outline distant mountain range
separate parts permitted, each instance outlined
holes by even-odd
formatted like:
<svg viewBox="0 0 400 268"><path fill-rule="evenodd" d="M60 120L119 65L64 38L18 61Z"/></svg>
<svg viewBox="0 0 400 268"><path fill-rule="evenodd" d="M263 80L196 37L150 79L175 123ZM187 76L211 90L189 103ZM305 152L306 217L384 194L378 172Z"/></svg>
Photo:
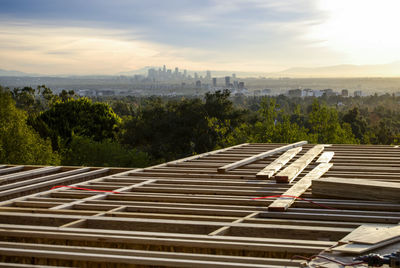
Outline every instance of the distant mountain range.
<svg viewBox="0 0 400 268"><path fill-rule="evenodd" d="M41 75L30 73L26 73L18 71L12 70L6 70L0 69L0 76L39 76Z"/></svg>
<svg viewBox="0 0 400 268"><path fill-rule="evenodd" d="M400 76L400 61L399 61L388 64L370 65L353 65L347 64L331 66L320 67L314 68L292 68L276 73L270 75L274 76L301 77L382 77L391 77Z"/></svg>
<svg viewBox="0 0 400 268"><path fill-rule="evenodd" d="M257 77L261 76L270 77L290 77L299 78L303 77L320 78L327 77L325 78L336 77L400 77L400 60L389 64L369 65L354 65L348 64L310 68L299 67L287 69L283 71L271 73L249 72L221 71L211 71L213 76L219 76L232 75L232 73L236 73L240 77ZM50 76L48 75L43 75L10 70L6 70L0 69L0 76L29 76L33 77L44 76ZM119 75L132 76L137 74L146 75L150 68L158 69L159 67L148 66L138 69L124 72L120 72L114 75L121 76ZM197 71L188 70L189 75L196 72L203 76L207 70ZM69 77L65 75L50 75L53 77ZM71 75L71 77L83 77L78 75ZM89 77L91 76L85 75L85 76Z"/></svg>

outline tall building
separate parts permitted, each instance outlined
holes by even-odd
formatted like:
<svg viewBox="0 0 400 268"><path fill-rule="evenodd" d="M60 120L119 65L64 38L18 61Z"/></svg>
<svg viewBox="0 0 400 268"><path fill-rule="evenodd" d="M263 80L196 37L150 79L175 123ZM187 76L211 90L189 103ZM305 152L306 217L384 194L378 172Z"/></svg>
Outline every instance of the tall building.
<svg viewBox="0 0 400 268"><path fill-rule="evenodd" d="M211 78L211 72L207 70L206 73L206 79L210 80Z"/></svg>
<svg viewBox="0 0 400 268"><path fill-rule="evenodd" d="M198 80L196 82L196 88L201 88L201 82L202 81Z"/></svg>
<svg viewBox="0 0 400 268"><path fill-rule="evenodd" d="M215 87L217 86L217 78L213 77L215 78L212 78L212 82L214 88Z"/></svg>
<svg viewBox="0 0 400 268"><path fill-rule="evenodd" d="M165 74L166 70L166 65L163 65L163 71Z"/></svg>
<svg viewBox="0 0 400 268"><path fill-rule="evenodd" d="M194 74L194 79L198 80L196 79L198 79L198 75L196 71Z"/></svg>
<svg viewBox="0 0 400 268"><path fill-rule="evenodd" d="M228 87L230 86L230 78L231 77L227 76L225 78L225 86Z"/></svg>
<svg viewBox="0 0 400 268"><path fill-rule="evenodd" d="M232 75L233 80L234 79L236 79L236 74L234 72Z"/></svg>

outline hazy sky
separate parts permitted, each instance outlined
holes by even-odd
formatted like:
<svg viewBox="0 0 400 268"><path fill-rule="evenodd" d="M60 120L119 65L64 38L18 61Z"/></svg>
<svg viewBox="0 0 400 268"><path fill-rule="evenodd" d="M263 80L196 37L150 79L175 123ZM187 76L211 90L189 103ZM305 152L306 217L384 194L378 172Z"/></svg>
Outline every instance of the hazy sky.
<svg viewBox="0 0 400 268"><path fill-rule="evenodd" d="M0 0L0 69L50 74L113 74L149 66L160 66L165 63L170 67L176 67L198 70L224 70L270 72L280 71L292 67L314 67L341 64L380 64L400 60L400 37L398 33L400 0L196 0L18 0Z"/></svg>

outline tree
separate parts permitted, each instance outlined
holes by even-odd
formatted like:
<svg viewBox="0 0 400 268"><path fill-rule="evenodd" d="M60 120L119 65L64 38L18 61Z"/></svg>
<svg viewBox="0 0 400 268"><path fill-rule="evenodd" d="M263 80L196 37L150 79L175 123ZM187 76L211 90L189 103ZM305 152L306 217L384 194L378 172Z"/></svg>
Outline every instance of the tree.
<svg viewBox="0 0 400 268"><path fill-rule="evenodd" d="M53 149L60 150L60 139L67 144L70 142L73 135L84 136L88 137L96 141L102 141L106 139L114 140L117 134L119 125L121 122L121 118L114 113L110 106L104 103L94 103L90 100L85 98L74 99L70 98L63 101L58 101L48 110L42 113L37 117L31 120L30 124L40 133L42 137L49 137L52 139Z"/></svg>
<svg viewBox="0 0 400 268"><path fill-rule="evenodd" d="M26 123L27 116L25 112L17 108L14 101L11 96L11 94L0 86L0 163L25 164L40 164L44 165L55 164L59 164L60 160L59 155L53 152L49 140L44 140L30 127Z"/></svg>
<svg viewBox="0 0 400 268"><path fill-rule="evenodd" d="M86 137L74 136L68 148L64 152L62 163L64 165L94 166L121 167L144 167L149 165L149 157L146 153L133 149L129 149L125 147L117 142L108 139L98 142Z"/></svg>
<svg viewBox="0 0 400 268"><path fill-rule="evenodd" d="M365 119L361 117L358 107L354 107L354 108L349 110L344 114L342 119L343 121L344 122L349 124L355 137L361 141L363 143L368 143L367 136L366 137L367 127L367 123Z"/></svg>
<svg viewBox="0 0 400 268"><path fill-rule="evenodd" d="M338 116L337 110L326 105L321 105L317 99L315 99L312 105L312 109L308 116L308 123L310 127L310 141L317 143L358 143L358 140L354 136L351 130L350 124L345 123L342 128L339 121Z"/></svg>

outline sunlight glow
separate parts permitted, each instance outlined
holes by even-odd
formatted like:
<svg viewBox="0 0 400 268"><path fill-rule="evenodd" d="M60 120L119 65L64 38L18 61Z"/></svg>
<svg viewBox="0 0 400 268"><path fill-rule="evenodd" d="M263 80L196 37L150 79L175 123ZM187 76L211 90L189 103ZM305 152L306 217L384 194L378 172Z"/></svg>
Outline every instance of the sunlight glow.
<svg viewBox="0 0 400 268"><path fill-rule="evenodd" d="M400 1L396 0L320 0L319 7L322 11L327 13L327 18L325 22L313 28L309 37L320 41L319 46L323 47L327 47L333 50L345 53L350 62L359 64L374 63L385 63L399 59L400 51L400 36L397 28L400 23Z"/></svg>

